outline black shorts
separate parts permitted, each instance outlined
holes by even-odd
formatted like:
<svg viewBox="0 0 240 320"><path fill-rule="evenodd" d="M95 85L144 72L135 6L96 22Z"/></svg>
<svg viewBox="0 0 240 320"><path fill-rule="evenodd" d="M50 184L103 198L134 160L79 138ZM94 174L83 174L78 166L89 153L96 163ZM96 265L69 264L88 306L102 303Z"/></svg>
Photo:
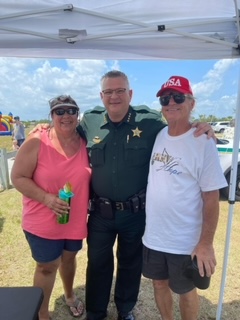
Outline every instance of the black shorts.
<svg viewBox="0 0 240 320"><path fill-rule="evenodd" d="M184 255L167 253L153 250L143 246L143 268L142 272L144 277L149 278L153 280L169 280L169 286L173 292L179 294L183 294L189 292L195 288L193 281L184 275L185 266L189 264L191 260L191 255Z"/></svg>
<svg viewBox="0 0 240 320"><path fill-rule="evenodd" d="M18 139L17 141L17 145L20 147L23 143L25 140L26 139Z"/></svg>

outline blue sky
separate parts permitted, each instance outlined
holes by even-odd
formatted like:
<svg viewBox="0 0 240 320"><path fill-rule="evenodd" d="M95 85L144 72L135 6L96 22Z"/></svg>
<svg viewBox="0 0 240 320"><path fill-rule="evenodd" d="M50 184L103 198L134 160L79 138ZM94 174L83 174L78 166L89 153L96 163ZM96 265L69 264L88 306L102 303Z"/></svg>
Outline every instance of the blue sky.
<svg viewBox="0 0 240 320"><path fill-rule="evenodd" d="M133 94L132 105L144 104L159 111L160 107L156 94L161 85L172 75L180 75L188 78L191 82L194 94L197 100L194 116L205 115L214 115L218 117L235 116L238 87L240 61L236 59L219 60L183 61L133 61L121 60L115 61L66 59L62 60L5 58L0 58L0 68L1 72L0 83L0 111L4 114L12 112L14 116L19 115L22 120L34 120L47 119L49 114L48 100L60 94L70 94L78 103L82 112L97 105L102 105L99 95L100 88L99 81L102 75L111 69L119 69L128 75Z"/></svg>

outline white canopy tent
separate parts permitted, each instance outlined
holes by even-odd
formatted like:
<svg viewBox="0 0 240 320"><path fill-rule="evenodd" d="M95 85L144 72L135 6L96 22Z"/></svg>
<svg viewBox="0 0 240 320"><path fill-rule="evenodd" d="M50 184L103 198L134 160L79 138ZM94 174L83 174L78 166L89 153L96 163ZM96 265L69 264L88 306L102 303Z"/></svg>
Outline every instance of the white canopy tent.
<svg viewBox="0 0 240 320"><path fill-rule="evenodd" d="M237 0L206 0L197 1L191 0L180 1L176 0L100 0L74 0L69 3L65 0L0 0L1 7L0 16L0 56L64 58L101 59L207 59L239 58L239 17Z"/></svg>
<svg viewBox="0 0 240 320"><path fill-rule="evenodd" d="M240 29L239 18L240 0L187 0L183 1L173 0L73 0L69 3L65 0L0 0L0 56L5 57L65 58L92 59L141 59L156 60L191 59L195 60L236 58L240 58ZM220 320L226 275L234 204L240 131L240 93L238 96L232 172L230 184L229 207L229 220L228 224L221 286L216 320Z"/></svg>

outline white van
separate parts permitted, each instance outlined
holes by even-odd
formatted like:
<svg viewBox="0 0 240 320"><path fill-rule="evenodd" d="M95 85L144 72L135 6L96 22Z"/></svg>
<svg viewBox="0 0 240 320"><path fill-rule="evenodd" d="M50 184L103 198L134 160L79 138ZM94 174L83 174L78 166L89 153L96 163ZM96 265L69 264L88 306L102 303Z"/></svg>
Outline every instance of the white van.
<svg viewBox="0 0 240 320"><path fill-rule="evenodd" d="M212 129L213 127L214 132L219 133L223 133L225 129L231 126L231 122L229 121L222 121L218 122L214 122L212 125Z"/></svg>

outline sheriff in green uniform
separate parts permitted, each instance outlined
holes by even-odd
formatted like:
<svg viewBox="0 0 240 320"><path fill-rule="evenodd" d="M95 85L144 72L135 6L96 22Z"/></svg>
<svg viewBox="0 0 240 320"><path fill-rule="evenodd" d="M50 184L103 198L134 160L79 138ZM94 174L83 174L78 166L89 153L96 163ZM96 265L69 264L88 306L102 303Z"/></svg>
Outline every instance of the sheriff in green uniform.
<svg viewBox="0 0 240 320"><path fill-rule="evenodd" d="M82 125L85 131L88 143L87 147L89 151L90 159L92 167L92 187L95 193L100 197L110 198L113 201L126 201L132 196L141 190L146 188L147 179L149 167L149 161L155 137L159 131L164 125L161 121L159 113L146 107L133 108L130 105L128 111L120 123L116 123L112 122L105 108L99 107L85 113Z"/></svg>
<svg viewBox="0 0 240 320"><path fill-rule="evenodd" d="M134 108L130 106L132 91L129 87L129 83L125 74L119 71L110 71L102 77L101 84L102 88L101 97L105 108L99 107L85 113L81 123L87 139L87 143L92 169L92 209L88 222L88 260L86 286L86 302L87 320L101 320L106 318L113 276L114 264L113 246L117 237L117 259L116 280L114 298L118 313L118 320L134 320L133 309L137 301L140 283L142 267L142 237L145 226L145 195L151 152L156 135L165 125L161 120L160 113L145 107Z"/></svg>

